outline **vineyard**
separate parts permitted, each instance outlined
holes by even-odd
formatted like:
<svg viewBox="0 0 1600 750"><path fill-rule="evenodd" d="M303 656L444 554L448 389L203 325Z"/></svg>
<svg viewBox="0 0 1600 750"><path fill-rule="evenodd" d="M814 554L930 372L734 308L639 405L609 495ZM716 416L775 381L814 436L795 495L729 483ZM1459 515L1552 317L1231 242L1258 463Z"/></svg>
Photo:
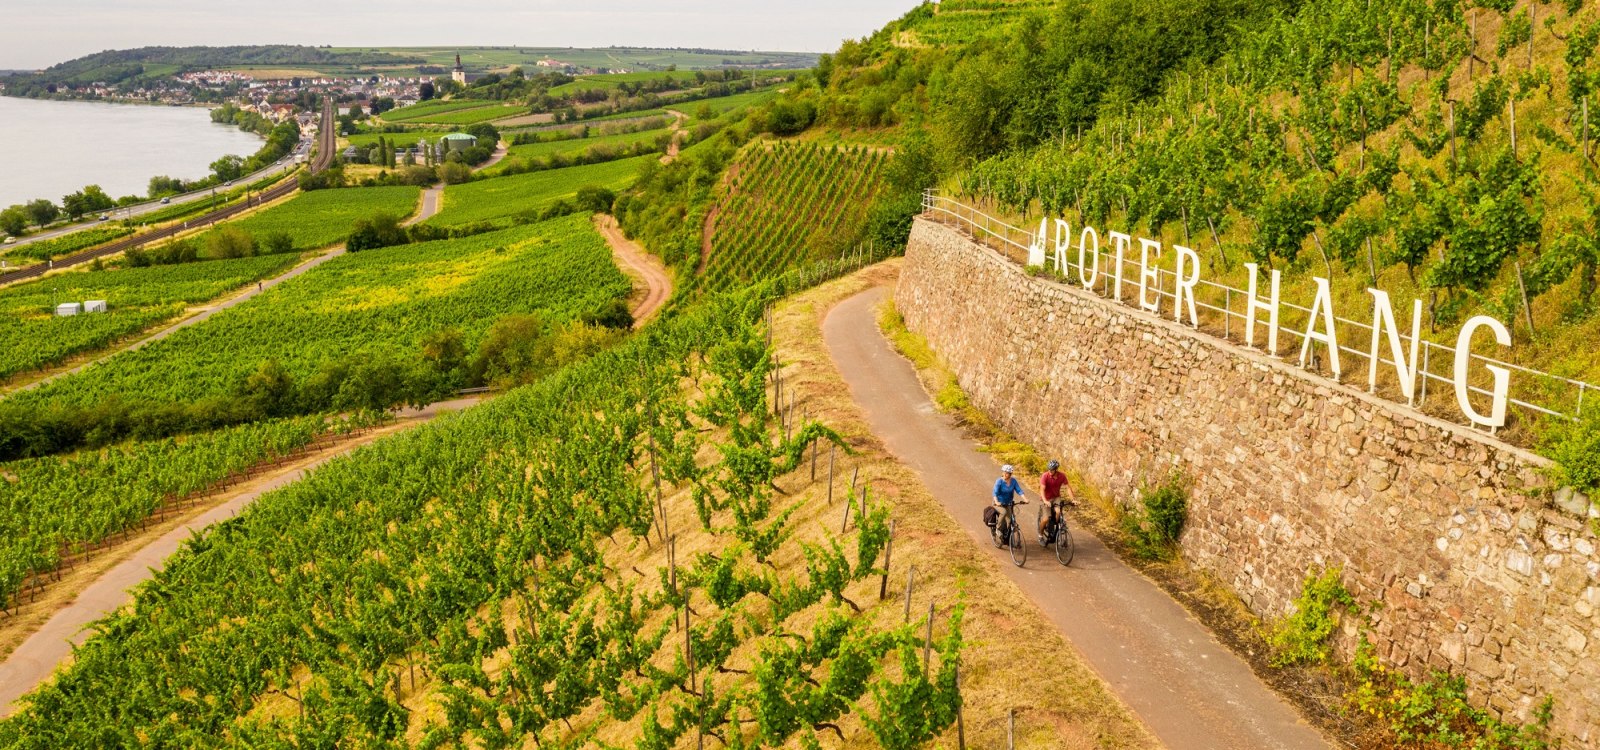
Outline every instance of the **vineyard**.
<svg viewBox="0 0 1600 750"><path fill-rule="evenodd" d="M41 262L109 242L133 233L133 229L121 226L102 226L78 231L56 238L37 241L9 250L3 257L16 265L19 258Z"/></svg>
<svg viewBox="0 0 1600 750"><path fill-rule="evenodd" d="M641 132L600 135L583 138L571 138L510 146L507 159L542 159L553 156L570 157L595 148L609 148L622 149L639 144L653 144L670 134L671 128L661 128Z"/></svg>
<svg viewBox="0 0 1600 750"><path fill-rule="evenodd" d="M105 620L65 670L0 727L0 747L43 748L125 745L444 747L676 747L691 742L729 747L812 746L857 735L889 748L911 748L946 733L957 717L964 606L955 602L902 618L899 601L877 602L891 538L888 506L865 486L803 481L801 466L840 438L820 423L771 416L771 352L759 321L770 295L751 292L695 307L584 363L460 415L373 444L259 500L238 518L191 543L138 592L134 605Z"/></svg>
<svg viewBox="0 0 1600 750"><path fill-rule="evenodd" d="M493 322L504 315L540 312L560 321L589 313L628 293L630 284L611 262L609 250L587 221L574 217L461 239L398 246L343 255L272 289L250 301L141 349L125 352L97 366L6 399L32 407L60 404L92 405L112 398L125 402L187 402L227 395L265 362L276 362L290 377L305 379L336 360L399 364L417 353L420 337L449 327L460 331L464 345L474 348Z"/></svg>
<svg viewBox="0 0 1600 750"><path fill-rule="evenodd" d="M1589 99L1597 79L1600 26L1592 9L1578 4L1316 3L1243 34L1216 64L1170 78L1160 95L1041 146L991 158L962 180L963 192L992 198L1007 209L1067 216L1072 223L1101 223L1196 248L1220 282L1246 285L1246 261L1285 270L1285 294L1310 298L1313 274L1332 279L1335 303L1349 310L1371 305L1367 287L1425 300L1429 336L1444 336L1469 315L1488 314L1517 327L1516 362L1592 382L1600 373L1592 344L1599 336L1600 246L1593 241L1600 191Z"/></svg>
<svg viewBox="0 0 1600 750"><path fill-rule="evenodd" d="M415 212L420 196L420 188L407 185L319 190L299 193L285 202L224 225L245 232L259 242L273 234L286 234L291 238L295 249L315 249L337 244L347 236L354 222L382 212L397 217L405 217ZM204 246L214 229L199 236L198 241Z"/></svg>
<svg viewBox="0 0 1600 750"><path fill-rule="evenodd" d="M0 465L0 581L0 609L8 609L30 594L33 584L42 584L40 577L158 513L222 485L235 483L257 464L289 456L323 436L353 429L359 422L327 422L320 417L269 422L183 438L128 444L69 457L23 460Z"/></svg>
<svg viewBox="0 0 1600 750"><path fill-rule="evenodd" d="M522 106L511 106L495 104L489 106L429 114L405 120L408 124L423 124L468 125L527 114L527 108Z"/></svg>
<svg viewBox="0 0 1600 750"><path fill-rule="evenodd" d="M428 224L446 227L459 226L481 222L508 223L518 217L529 217L559 201L572 199L581 187L593 185L617 190L630 185L643 164L657 157L646 155L616 161L479 180L447 186L443 195L443 209Z"/></svg>
<svg viewBox="0 0 1600 750"><path fill-rule="evenodd" d="M397 148L413 148L422 140L436 140L450 132L443 130L418 130L398 133L357 133L345 137L352 146L369 149L377 145L378 140L382 138Z"/></svg>
<svg viewBox="0 0 1600 750"><path fill-rule="evenodd" d="M835 257L856 243L873 199L884 189L883 172L891 157L885 152L858 147L781 144L769 146L758 144L749 147L730 170L729 177L706 221L700 272L704 289L718 290L776 275L810 260Z"/></svg>
<svg viewBox="0 0 1600 750"><path fill-rule="evenodd" d="M228 291L278 273L300 260L294 253L241 259L208 261L165 266L67 273L0 290L0 315L10 322L0 329L0 381L22 372L50 367L77 353L103 348L121 338L179 314L185 306L212 300ZM53 315L58 303L103 300L108 304L107 312L64 317Z"/></svg>
<svg viewBox="0 0 1600 750"><path fill-rule="evenodd" d="M1054 3L1049 0L944 0L928 7L927 11L912 11L915 17L909 25L912 44L940 47L963 47L984 38L995 36L1009 32L1028 17L1043 18L1050 12Z"/></svg>
<svg viewBox="0 0 1600 750"><path fill-rule="evenodd" d="M382 115L381 119L391 122L399 122L418 121L429 117L440 116L459 111L481 108L485 106L485 102L476 100L434 100L388 111Z"/></svg>

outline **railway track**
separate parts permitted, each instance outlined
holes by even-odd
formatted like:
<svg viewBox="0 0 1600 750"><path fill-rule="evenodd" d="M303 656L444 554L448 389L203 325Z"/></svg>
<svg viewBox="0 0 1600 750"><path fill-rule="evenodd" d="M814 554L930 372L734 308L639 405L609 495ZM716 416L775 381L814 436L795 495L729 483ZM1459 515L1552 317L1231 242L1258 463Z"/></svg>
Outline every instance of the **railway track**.
<svg viewBox="0 0 1600 750"><path fill-rule="evenodd" d="M289 179L251 198L245 203L216 210L193 219L139 234L135 234L107 244L77 252L46 262L0 274L0 285L37 277L57 268L66 268L125 251L193 229L218 223L256 206L289 195L298 189L297 182ZM317 151L309 170L314 174L329 167L334 156L336 133L332 99L325 99L319 129Z"/></svg>

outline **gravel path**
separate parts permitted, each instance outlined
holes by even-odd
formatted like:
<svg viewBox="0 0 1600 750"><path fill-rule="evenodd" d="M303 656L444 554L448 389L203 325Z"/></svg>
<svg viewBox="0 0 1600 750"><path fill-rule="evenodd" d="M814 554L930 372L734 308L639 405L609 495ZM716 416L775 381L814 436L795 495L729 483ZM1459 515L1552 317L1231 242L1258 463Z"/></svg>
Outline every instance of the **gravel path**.
<svg viewBox="0 0 1600 750"><path fill-rule="evenodd" d="M656 314L672 293L672 283L670 274L657 257L644 250L639 244L625 237L613 216L606 214L596 214L594 219L596 228L610 245L617 263L636 283L636 291L642 283L644 290L631 311L634 318L634 329L640 328Z"/></svg>
<svg viewBox="0 0 1600 750"><path fill-rule="evenodd" d="M999 469L992 457L984 453L930 402L910 363L893 350L876 325L876 308L889 290L880 286L842 302L827 315L823 339L855 398L896 458L919 473L932 493L979 544L1083 654L1089 663L1169 748L1180 749L1329 748L1328 742L1202 625L1157 586L1124 563L1092 535L1081 529L1076 532L1077 552L1070 568L1064 568L1044 550L1032 549L1025 569L1013 566L1008 552L994 548L979 514ZM1031 506L1021 514L1027 526L1035 517Z"/></svg>

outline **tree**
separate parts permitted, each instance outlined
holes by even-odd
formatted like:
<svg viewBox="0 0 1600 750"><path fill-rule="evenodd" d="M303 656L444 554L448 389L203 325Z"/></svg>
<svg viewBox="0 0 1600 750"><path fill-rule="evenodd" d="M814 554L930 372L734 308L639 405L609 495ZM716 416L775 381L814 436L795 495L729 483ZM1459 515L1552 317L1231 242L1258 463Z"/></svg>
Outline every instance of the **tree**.
<svg viewBox="0 0 1600 750"><path fill-rule="evenodd" d="M261 248L264 253L269 254L287 253L293 250L293 237L286 232L279 231L268 233L261 242Z"/></svg>
<svg viewBox="0 0 1600 750"><path fill-rule="evenodd" d="M616 197L614 192L602 186L592 185L586 185L579 188L575 198L577 206L584 211L593 212L606 212L610 210Z"/></svg>
<svg viewBox="0 0 1600 750"><path fill-rule="evenodd" d="M435 87L431 81L424 81L419 87L419 100L424 101L432 99L435 94Z"/></svg>
<svg viewBox="0 0 1600 750"><path fill-rule="evenodd" d="M244 158L237 155L226 155L211 163L210 168L219 181L228 182L235 180L242 176L245 162Z"/></svg>
<svg viewBox="0 0 1600 750"><path fill-rule="evenodd" d="M468 181L471 177L471 169L465 165L455 161L447 161L438 168L439 178L447 184L459 184Z"/></svg>
<svg viewBox="0 0 1600 750"><path fill-rule="evenodd" d="M152 198L157 198L166 195L172 195L182 193L184 185L181 179L159 175L151 178L148 185L148 195Z"/></svg>
<svg viewBox="0 0 1600 750"><path fill-rule="evenodd" d="M254 256L258 250L254 237L239 227L225 225L208 234L205 241L206 255L215 258L237 258Z"/></svg>
<svg viewBox="0 0 1600 750"><path fill-rule="evenodd" d="M27 228L30 220L22 206L12 206L0 212L0 232L14 236L21 235Z"/></svg>
<svg viewBox="0 0 1600 750"><path fill-rule="evenodd" d="M477 123L467 127L463 132L476 138L478 145L487 146L492 149L498 142L500 138L499 131L493 126L488 123Z"/></svg>
<svg viewBox="0 0 1600 750"><path fill-rule="evenodd" d="M46 225L58 218L61 214L60 209L50 201L43 199L36 199L26 204L23 208L33 223L41 226Z"/></svg>
<svg viewBox="0 0 1600 750"><path fill-rule="evenodd" d="M82 192L88 211L103 211L114 207L116 203L100 186L91 184L85 187Z"/></svg>
<svg viewBox="0 0 1600 750"><path fill-rule="evenodd" d="M352 232L346 240L346 248L350 253L407 243L407 234L405 228L401 227L397 217L384 213L378 213L366 219L358 220L353 226Z"/></svg>

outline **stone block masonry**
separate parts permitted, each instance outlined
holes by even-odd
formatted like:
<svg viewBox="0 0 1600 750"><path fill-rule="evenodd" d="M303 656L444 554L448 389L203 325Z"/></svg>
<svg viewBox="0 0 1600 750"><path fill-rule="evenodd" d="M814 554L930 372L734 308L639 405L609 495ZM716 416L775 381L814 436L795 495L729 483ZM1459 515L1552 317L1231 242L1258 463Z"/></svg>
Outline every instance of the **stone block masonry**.
<svg viewBox="0 0 1600 750"><path fill-rule="evenodd" d="M1466 677L1473 700L1509 720L1527 720L1545 695L1555 697L1554 730L1570 746L1600 746L1600 562L1586 497L1542 491L1544 459L1486 435L1350 388L1266 355L1069 285L1028 275L1017 265L948 226L919 217L914 226L895 299L909 327L923 336L951 367L971 401L1013 434L1078 468L1085 478L1125 501L1177 468L1192 480L1191 516L1181 542L1184 556L1228 584L1262 618L1286 615L1308 572L1342 564L1346 586L1361 600L1380 602L1369 636L1386 662L1420 679L1436 669ZM1350 630L1339 644L1347 653L1355 638Z"/></svg>

